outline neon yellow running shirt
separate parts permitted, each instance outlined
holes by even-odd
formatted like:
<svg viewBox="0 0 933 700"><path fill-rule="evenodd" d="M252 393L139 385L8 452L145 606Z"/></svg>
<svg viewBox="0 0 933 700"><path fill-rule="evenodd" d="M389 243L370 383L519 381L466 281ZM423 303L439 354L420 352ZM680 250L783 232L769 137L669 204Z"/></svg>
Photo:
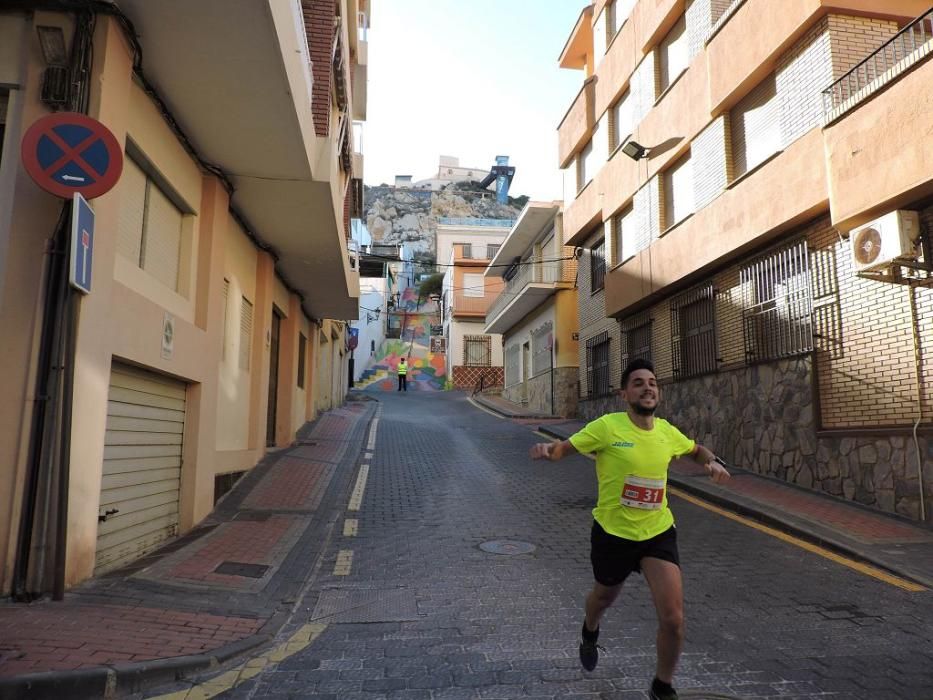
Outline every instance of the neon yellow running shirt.
<svg viewBox="0 0 933 700"><path fill-rule="evenodd" d="M627 413L621 412L605 415L589 423L581 430L568 439L579 453L596 453L596 469L598 481L598 502L592 513L595 519L606 532L622 538L638 541L646 540L667 530L674 522L667 500L667 474L670 461L674 458L693 453L697 444L664 419L655 418L653 430L646 431L633 424Z"/></svg>

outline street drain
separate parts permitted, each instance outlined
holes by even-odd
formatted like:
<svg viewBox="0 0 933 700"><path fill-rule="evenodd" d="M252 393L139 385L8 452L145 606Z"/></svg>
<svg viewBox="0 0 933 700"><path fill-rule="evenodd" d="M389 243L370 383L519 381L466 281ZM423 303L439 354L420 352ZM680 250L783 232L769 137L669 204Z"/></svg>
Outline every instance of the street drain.
<svg viewBox="0 0 933 700"><path fill-rule="evenodd" d="M509 540L495 540L482 543L479 545L480 549L489 553L504 555L512 555L525 554L535 551L535 546L529 543L525 542Z"/></svg>
<svg viewBox="0 0 933 700"><path fill-rule="evenodd" d="M259 579L263 577L270 566L264 565L246 563L242 563L230 561L225 561L216 567L214 572L220 574L239 576Z"/></svg>
<svg viewBox="0 0 933 700"><path fill-rule="evenodd" d="M322 620L331 623L368 623L414 621L421 619L417 609L417 603L413 592L406 589L374 589L364 590L328 589L323 591L311 616L310 621Z"/></svg>

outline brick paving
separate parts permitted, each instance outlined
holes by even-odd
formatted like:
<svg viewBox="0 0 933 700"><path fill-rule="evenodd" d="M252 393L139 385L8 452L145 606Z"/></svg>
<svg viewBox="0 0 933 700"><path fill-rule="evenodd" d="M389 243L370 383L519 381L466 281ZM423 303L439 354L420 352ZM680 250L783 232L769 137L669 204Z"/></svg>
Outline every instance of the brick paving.
<svg viewBox="0 0 933 700"><path fill-rule="evenodd" d="M262 632L265 640L284 624L327 540L333 505L348 490L374 404L351 404L328 413L302 430L302 435L327 441L318 453L315 445L304 445L272 454L244 477L203 524L184 537L123 570L89 581L69 591L64 602L39 601L29 604L0 603L0 680L45 671L68 671L157 659L210 654ZM269 566L262 578L215 573L216 567L225 562ZM339 464L328 461L342 457Z"/></svg>
<svg viewBox="0 0 933 700"><path fill-rule="evenodd" d="M337 536L326 550L320 573L302 605L308 621L325 591L369 596L386 604L367 607L368 622L331 623L314 644L223 696L227 698L316 698L320 700L554 698L645 698L653 667L655 619L645 582L637 575L627 583L618 605L606 615L600 642L608 648L593 674L581 671L576 650L584 592L589 588L588 535L595 485L592 462L577 456L559 463L530 462L526 450L537 438L529 426L496 418L473 408L461 393L380 397L384 409L355 537ZM752 699L831 698L844 699L933 698L933 593L904 591L675 497L671 501L677 520L685 582L688 639L676 681L685 698L724 697ZM534 544L533 553L510 556L485 553L478 545L494 539L510 539ZM349 576L331 574L341 549L355 552ZM389 602L402 598L416 614L405 618Z"/></svg>
<svg viewBox="0 0 933 700"><path fill-rule="evenodd" d="M201 653L247 637L255 633L265 621L242 617L213 615L197 612L140 607L77 604L63 610L61 606L18 606L0 609L0 677L41 671L82 669L120 661L138 661Z"/></svg>

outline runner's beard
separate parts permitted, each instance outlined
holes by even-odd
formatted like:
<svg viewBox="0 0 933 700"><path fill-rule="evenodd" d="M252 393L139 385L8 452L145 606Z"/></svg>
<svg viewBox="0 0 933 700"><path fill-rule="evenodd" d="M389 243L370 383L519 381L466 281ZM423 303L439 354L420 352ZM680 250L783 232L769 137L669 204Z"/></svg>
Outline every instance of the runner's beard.
<svg viewBox="0 0 933 700"><path fill-rule="evenodd" d="M633 402L631 406L634 412L637 414L645 416L649 416L653 415L656 411L657 407L657 401L654 406L650 407L643 406L640 402Z"/></svg>

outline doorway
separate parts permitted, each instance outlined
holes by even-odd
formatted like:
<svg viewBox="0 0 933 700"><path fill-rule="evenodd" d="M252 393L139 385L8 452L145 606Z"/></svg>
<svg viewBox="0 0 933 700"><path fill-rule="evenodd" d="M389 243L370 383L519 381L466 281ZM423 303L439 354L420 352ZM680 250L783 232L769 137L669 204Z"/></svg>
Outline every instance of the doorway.
<svg viewBox="0 0 933 700"><path fill-rule="evenodd" d="M267 431L266 442L268 447L275 447L276 441L277 401L278 391L279 355L281 324L282 314L273 306L270 343L270 364L267 418Z"/></svg>

